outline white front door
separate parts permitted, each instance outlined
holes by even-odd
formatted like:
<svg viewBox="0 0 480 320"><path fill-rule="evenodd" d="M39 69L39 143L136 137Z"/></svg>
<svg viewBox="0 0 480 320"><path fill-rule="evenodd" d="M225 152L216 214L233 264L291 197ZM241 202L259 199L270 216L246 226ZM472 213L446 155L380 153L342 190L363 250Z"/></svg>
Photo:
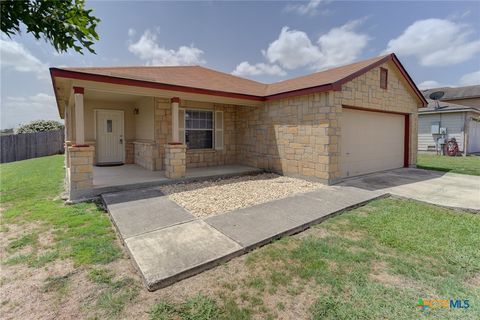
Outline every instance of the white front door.
<svg viewBox="0 0 480 320"><path fill-rule="evenodd" d="M124 136L123 129L124 125L123 120L124 116L123 111L115 110L96 110L96 132L97 154L97 164L107 164L124 163Z"/></svg>

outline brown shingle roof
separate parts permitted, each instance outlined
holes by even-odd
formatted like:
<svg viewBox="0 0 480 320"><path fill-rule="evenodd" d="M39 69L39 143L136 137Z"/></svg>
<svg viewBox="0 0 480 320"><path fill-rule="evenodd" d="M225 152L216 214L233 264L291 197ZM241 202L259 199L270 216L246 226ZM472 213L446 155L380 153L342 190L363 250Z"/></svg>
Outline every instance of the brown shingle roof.
<svg viewBox="0 0 480 320"><path fill-rule="evenodd" d="M439 100L453 100L471 98L475 98L480 97L480 85L471 85L473 86L455 87L444 87L427 89L422 91L424 97L428 99L430 94L440 91L444 92L444 96Z"/></svg>
<svg viewBox="0 0 480 320"><path fill-rule="evenodd" d="M305 94L318 91L335 90L339 90L341 84L389 60L393 60L419 98L426 105L425 100L394 54L388 54L339 67L271 84L265 84L199 66L186 66L152 67L148 66L140 67L101 67L79 68L51 68L52 79L56 77L81 78L85 76L97 78L107 76L110 82L115 82L111 79L120 79L123 85L127 81L143 81L149 85L154 84L158 86L178 86L174 90L193 89L200 93L224 95L233 94L239 98L250 97L256 100L269 100L293 93L294 95ZM104 81L99 78L92 81Z"/></svg>
<svg viewBox="0 0 480 320"><path fill-rule="evenodd" d="M307 75L275 83L268 85L267 91L267 95L271 95L308 88L332 84L345 78L387 57L389 55L384 55L343 66Z"/></svg>
<svg viewBox="0 0 480 320"><path fill-rule="evenodd" d="M261 96L265 93L267 85L259 82L238 77L225 73L199 66L145 66L141 67L102 67L80 68L64 68L64 70L115 77L153 82L188 87L227 92Z"/></svg>
<svg viewBox="0 0 480 320"><path fill-rule="evenodd" d="M428 112L429 113L434 112L438 112L457 111L461 112L474 111L478 112L477 108L456 104L439 100L435 101L436 100L427 99L428 105L428 106L423 108L419 108L417 112L422 113Z"/></svg>

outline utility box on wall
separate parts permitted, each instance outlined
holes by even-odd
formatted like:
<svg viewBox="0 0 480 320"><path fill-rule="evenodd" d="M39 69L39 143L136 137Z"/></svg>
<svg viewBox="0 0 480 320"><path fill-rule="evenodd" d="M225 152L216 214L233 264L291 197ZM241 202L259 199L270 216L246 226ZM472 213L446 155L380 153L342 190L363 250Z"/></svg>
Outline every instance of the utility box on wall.
<svg viewBox="0 0 480 320"><path fill-rule="evenodd" d="M440 134L440 123L432 123L431 126L431 134Z"/></svg>

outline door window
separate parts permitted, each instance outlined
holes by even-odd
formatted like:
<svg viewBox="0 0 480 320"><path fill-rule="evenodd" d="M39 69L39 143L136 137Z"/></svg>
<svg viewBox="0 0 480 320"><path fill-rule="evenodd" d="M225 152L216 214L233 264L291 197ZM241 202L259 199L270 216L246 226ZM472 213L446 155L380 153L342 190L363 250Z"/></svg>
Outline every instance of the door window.
<svg viewBox="0 0 480 320"><path fill-rule="evenodd" d="M107 120L106 132L108 133L112 133L112 120Z"/></svg>

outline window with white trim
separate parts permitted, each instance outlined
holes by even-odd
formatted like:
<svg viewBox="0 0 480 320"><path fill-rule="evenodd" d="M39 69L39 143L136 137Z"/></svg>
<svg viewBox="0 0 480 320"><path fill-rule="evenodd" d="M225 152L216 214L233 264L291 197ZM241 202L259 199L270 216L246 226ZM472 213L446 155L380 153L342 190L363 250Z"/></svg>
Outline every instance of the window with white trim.
<svg viewBox="0 0 480 320"><path fill-rule="evenodd" d="M214 140L214 115L213 111L195 110L185 110L184 120L185 124L184 131L185 141L187 148L192 149L212 149L214 145L213 138Z"/></svg>

